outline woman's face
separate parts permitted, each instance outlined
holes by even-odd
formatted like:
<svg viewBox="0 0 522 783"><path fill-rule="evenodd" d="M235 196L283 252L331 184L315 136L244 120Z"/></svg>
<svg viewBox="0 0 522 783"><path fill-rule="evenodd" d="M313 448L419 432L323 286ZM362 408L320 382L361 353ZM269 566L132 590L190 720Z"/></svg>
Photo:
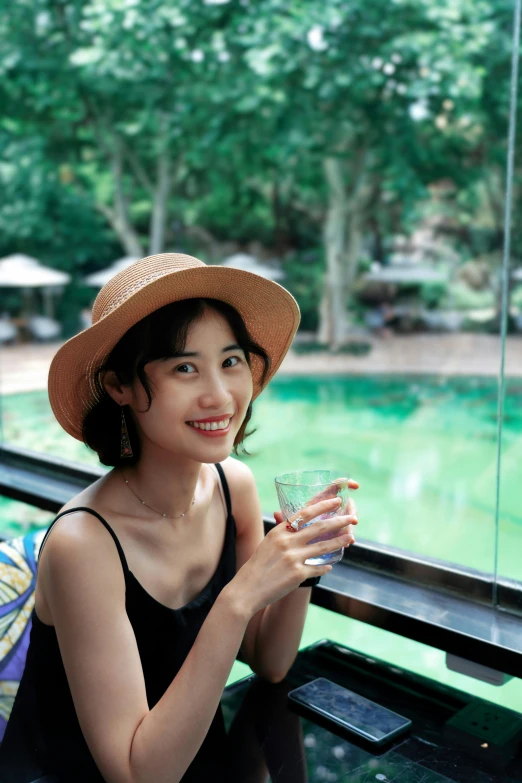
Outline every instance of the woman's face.
<svg viewBox="0 0 522 783"><path fill-rule="evenodd" d="M227 321L214 311L207 310L200 319L190 326L183 355L150 362L145 367L153 395L152 404L147 412L148 400L140 381L133 384L131 405L144 447L148 441L166 452L180 454L199 462L218 462L226 458L232 450L235 437L243 421L253 393L252 375L244 353L237 345L237 341ZM207 429L201 420L216 417L220 420ZM228 426L222 429L228 418Z"/></svg>

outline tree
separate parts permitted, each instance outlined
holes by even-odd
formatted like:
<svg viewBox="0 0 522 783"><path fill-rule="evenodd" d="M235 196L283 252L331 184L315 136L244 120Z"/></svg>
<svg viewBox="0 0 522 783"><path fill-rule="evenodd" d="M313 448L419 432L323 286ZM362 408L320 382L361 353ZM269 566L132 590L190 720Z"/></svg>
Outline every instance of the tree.
<svg viewBox="0 0 522 783"><path fill-rule="evenodd" d="M482 240L499 247L509 70L510 7L506 0L377 0L369 5L360 0L267 0L261 5L247 2L216 5L181 0L174 8L162 0L37 0L28 6L24 0L14 0L0 20L0 91L9 118L2 125L13 140L31 137L44 142L47 165L65 174L75 198L94 205L131 256L177 244L171 226L197 222L228 239L261 238L285 252L298 242L303 248L322 241L325 270L320 309L319 338L336 349L349 327L349 300L360 257L371 245L380 260L387 260L387 237L416 225L431 183L450 177L456 188L449 206L458 224L458 239L469 252ZM478 206L490 216L482 233L470 225Z"/></svg>

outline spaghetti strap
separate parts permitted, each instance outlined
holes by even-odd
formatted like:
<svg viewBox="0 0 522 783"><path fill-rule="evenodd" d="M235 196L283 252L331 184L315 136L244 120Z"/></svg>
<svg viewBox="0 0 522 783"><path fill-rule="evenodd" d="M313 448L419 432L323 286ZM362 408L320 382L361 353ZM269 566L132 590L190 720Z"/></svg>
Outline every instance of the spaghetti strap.
<svg viewBox="0 0 522 783"><path fill-rule="evenodd" d="M214 463L217 470L219 474L223 488L227 509L227 514L229 518L231 515L231 499L228 485L223 468L220 463Z"/></svg>
<svg viewBox="0 0 522 783"><path fill-rule="evenodd" d="M95 516L106 528L112 537L114 541L119 554L123 569L126 575L129 571L127 562L121 545L116 535L110 526L102 516L92 509L87 507L75 507L62 512L56 516L46 532L41 544L38 557L40 558L43 546L53 526L58 519L66 515L77 511L81 511L89 513Z"/></svg>

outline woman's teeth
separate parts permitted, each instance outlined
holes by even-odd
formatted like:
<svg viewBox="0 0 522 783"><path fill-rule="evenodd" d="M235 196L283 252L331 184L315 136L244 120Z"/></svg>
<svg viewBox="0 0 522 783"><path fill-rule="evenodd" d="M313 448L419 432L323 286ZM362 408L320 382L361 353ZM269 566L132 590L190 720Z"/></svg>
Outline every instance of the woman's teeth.
<svg viewBox="0 0 522 783"><path fill-rule="evenodd" d="M225 429L229 426L230 419L228 418L218 422L196 423L198 422L188 422L190 426L192 426L198 429L211 430Z"/></svg>

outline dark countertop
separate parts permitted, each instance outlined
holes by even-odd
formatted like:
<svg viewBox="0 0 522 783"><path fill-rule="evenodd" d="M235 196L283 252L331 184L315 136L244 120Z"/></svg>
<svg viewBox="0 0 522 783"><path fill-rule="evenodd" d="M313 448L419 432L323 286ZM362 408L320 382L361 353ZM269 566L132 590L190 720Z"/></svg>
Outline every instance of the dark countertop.
<svg viewBox="0 0 522 783"><path fill-rule="evenodd" d="M286 680L276 685L265 682L253 675L226 688L221 703L230 742L233 770L229 780L244 783L320 783L325 781L397 783L522 783L522 737L497 747L487 732L480 739L447 723L470 704L489 707L494 720L514 725L522 715L481 700L466 693L372 658L324 639L300 652ZM287 706L287 692L317 677L326 677L412 720L412 732L378 755L352 740L334 733L328 728L298 714Z"/></svg>

